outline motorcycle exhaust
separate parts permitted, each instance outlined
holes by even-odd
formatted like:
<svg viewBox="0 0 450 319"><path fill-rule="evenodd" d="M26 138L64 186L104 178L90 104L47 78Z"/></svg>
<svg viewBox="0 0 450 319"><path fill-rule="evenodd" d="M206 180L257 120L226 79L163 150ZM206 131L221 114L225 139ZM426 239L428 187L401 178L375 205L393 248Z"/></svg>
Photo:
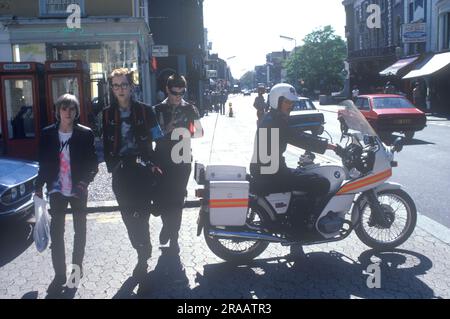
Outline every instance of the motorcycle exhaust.
<svg viewBox="0 0 450 319"><path fill-rule="evenodd" d="M273 235L250 232L236 232L230 231L213 229L208 231L208 235L214 237L222 239L231 239L254 240L260 240L267 241L275 243L287 243L287 240Z"/></svg>

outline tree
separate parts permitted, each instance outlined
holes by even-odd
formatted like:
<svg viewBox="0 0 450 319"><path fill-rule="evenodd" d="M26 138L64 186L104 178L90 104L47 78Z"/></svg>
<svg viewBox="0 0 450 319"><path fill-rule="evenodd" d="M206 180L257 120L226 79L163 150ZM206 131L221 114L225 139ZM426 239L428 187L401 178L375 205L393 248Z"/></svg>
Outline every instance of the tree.
<svg viewBox="0 0 450 319"><path fill-rule="evenodd" d="M287 70L287 81L299 89L307 89L311 94L315 90L319 90L325 94L329 94L333 91L339 90L343 84L342 71L347 52L345 43L340 36L336 35L334 29L330 26L326 26L322 29L318 29L307 35L304 39L304 45L298 47L286 62L285 66Z"/></svg>
<svg viewBox="0 0 450 319"><path fill-rule="evenodd" d="M255 72L253 71L247 71L240 79L240 81L241 87L252 88L254 87L255 83L254 84L255 78Z"/></svg>

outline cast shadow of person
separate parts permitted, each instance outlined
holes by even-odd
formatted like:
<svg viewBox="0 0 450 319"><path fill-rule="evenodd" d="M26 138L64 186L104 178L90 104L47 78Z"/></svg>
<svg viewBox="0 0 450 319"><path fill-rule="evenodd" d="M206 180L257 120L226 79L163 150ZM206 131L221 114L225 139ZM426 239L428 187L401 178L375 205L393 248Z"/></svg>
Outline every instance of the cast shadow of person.
<svg viewBox="0 0 450 319"><path fill-rule="evenodd" d="M149 272L142 281L139 281L135 278L131 277L127 279L113 298L114 299L145 299L168 298L174 299L181 298L186 295L189 290L189 282L183 265L180 258L179 254L172 251L167 247L162 247L160 256L154 270ZM138 285L137 293L133 292Z"/></svg>
<svg viewBox="0 0 450 319"><path fill-rule="evenodd" d="M417 277L426 273L432 266L431 260L425 256L414 252L403 250L397 250L389 252L378 252L374 250L364 251L356 261L336 251L307 253L300 261L293 261L285 257L254 260L250 265L240 266L224 263L204 266L204 275L197 274L196 282L198 285L192 291L189 297L222 299L226 298L261 299L311 299L324 298L328 299L373 298L377 299L390 298L435 298L434 291ZM376 274L371 272L370 265L379 265L379 282L373 279Z"/></svg>

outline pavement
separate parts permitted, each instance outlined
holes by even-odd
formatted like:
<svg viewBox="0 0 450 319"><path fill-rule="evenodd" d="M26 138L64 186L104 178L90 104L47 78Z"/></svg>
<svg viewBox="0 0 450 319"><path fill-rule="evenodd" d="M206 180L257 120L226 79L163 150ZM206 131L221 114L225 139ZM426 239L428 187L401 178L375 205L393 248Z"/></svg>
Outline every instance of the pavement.
<svg viewBox="0 0 450 319"><path fill-rule="evenodd" d="M137 292L137 284L130 275L138 259L129 241L125 227L118 211L94 213L88 215L86 252L84 267L85 275L77 289L68 289L62 297L79 299L94 298L104 299L120 298L179 299L181 306L186 299L238 299L357 298L393 299L398 298L450 298L450 280L448 274L450 267L450 248L448 228L419 216L418 224L410 239L396 250L391 252L377 252L362 244L354 234L342 241L305 247L307 258L299 262L292 262L286 258L290 248L272 243L265 252L249 265L237 266L226 263L217 257L208 249L202 235L196 236L198 208L186 208L183 213L183 221L180 233L180 255L169 254L166 247L159 245L158 237L161 226L160 218L152 216L150 220L150 230L153 247L153 254L149 262L149 272L147 276L149 290L144 293ZM46 290L52 279L53 273L50 250L38 253L30 236L31 226L25 224L19 229L9 229L0 233L0 299L37 299L46 298ZM256 120L252 104L254 98L231 97L235 117L221 116L214 113L201 119L206 136L192 141L194 158L203 164L221 163L246 166L250 163ZM90 207L115 204L110 188L110 177L103 167L90 189ZM72 215L66 217L66 256L71 256L73 241ZM374 287L372 274L374 264L380 276ZM191 178L188 189L191 198L196 185Z"/></svg>

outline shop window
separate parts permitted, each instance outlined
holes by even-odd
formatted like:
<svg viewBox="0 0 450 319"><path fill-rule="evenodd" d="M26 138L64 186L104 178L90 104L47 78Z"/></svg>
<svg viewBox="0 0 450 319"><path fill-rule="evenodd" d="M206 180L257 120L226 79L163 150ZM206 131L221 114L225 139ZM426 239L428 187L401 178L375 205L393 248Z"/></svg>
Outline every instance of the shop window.
<svg viewBox="0 0 450 319"><path fill-rule="evenodd" d="M76 4L80 6L81 16L85 15L85 0L39 0L39 8L41 17L66 17L71 13L67 12L67 7L72 4Z"/></svg>
<svg viewBox="0 0 450 319"><path fill-rule="evenodd" d="M44 43L37 43L33 44L12 44L13 56L13 62L37 62L44 63L46 60L46 47Z"/></svg>

